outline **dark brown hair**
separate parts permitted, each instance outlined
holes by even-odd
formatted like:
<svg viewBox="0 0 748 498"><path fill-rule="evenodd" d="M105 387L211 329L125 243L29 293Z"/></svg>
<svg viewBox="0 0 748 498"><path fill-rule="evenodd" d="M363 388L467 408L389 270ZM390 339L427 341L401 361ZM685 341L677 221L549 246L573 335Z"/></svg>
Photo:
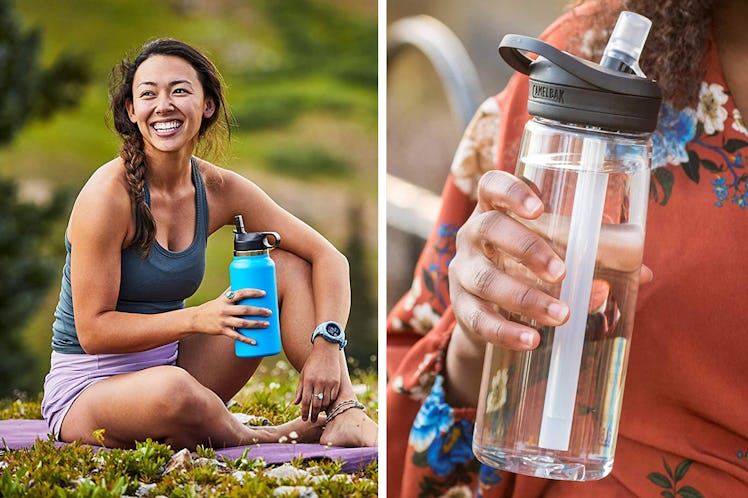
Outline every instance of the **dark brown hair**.
<svg viewBox="0 0 748 498"><path fill-rule="evenodd" d="M146 257L155 237L155 221L145 198L144 188L147 168L143 138L137 125L131 122L127 110L126 104L133 99L132 88L135 72L142 63L153 55L168 55L180 57L187 62L196 70L206 98L212 99L216 111L208 118L203 118L198 136L203 151L214 150L217 141L227 141L230 137L230 117L223 92L223 80L215 65L206 57L188 44L172 39L158 39L145 44L138 54L130 60L126 59L113 68L109 82L110 112L115 130L123 140L120 154L125 164L125 176L129 193L135 212L135 234L129 246L141 248Z"/></svg>
<svg viewBox="0 0 748 498"><path fill-rule="evenodd" d="M602 0L590 6L582 16L584 24L593 29L591 38L584 41L592 48L592 53L580 54L598 61L619 14L623 9L641 14L652 21L652 27L639 64L648 77L658 81L667 100L677 108L692 106L698 101L700 86L703 80L711 39L710 32L716 0L624 0L620 1ZM570 40L567 50L577 52L582 40L578 37ZM582 0L572 5L577 6L586 2Z"/></svg>

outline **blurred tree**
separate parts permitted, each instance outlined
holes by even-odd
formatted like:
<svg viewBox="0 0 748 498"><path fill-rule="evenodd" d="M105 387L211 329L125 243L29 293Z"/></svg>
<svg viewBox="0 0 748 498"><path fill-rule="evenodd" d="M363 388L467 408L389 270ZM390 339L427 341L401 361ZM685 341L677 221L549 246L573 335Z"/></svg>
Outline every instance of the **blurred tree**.
<svg viewBox="0 0 748 498"><path fill-rule="evenodd" d="M247 70L244 76L256 93L249 103L238 102L237 121L242 128L263 128L288 126L297 116L310 111L319 111L343 113L357 113L375 122L377 115L377 19L357 16L334 5L316 0L290 0L282 2L263 0L256 4L279 38L280 52L279 63L269 68L255 67ZM372 98L360 99L362 93L370 93ZM292 80L295 85L287 85Z"/></svg>
<svg viewBox="0 0 748 498"><path fill-rule="evenodd" d="M41 206L20 202L17 195L17 187L11 179L0 179L0 298L0 323L3 329L0 339L0 397L10 396L17 388L38 390L37 379L30 379L26 373L35 371L34 358L28 353L21 334L22 326L43 299L60 264L49 248L60 245L56 240L54 244L48 244L48 234L57 232L50 228L67 213L71 200L70 191L59 191L48 204ZM41 33L35 29L25 30L12 10L10 0L0 0L0 146L9 143L18 131L32 119L50 117L56 110L76 105L89 76L88 66L80 56L63 53L46 69L40 66Z"/></svg>
<svg viewBox="0 0 748 498"><path fill-rule="evenodd" d="M89 79L88 65L80 54L62 53L51 66L45 69L40 66L41 34L38 29L23 29L19 20L14 14L9 0L0 0L0 81L0 145L9 142L22 126L34 118L46 118L51 116L57 109L76 106L81 95L83 86Z"/></svg>
<svg viewBox="0 0 748 498"><path fill-rule="evenodd" d="M346 349L349 357L354 358L359 366L365 368L371 367L376 368L376 364L372 361L372 357L377 355L377 302L371 291L372 287L366 265L365 244L363 237L363 214L361 204L349 208L349 239L343 251L349 262L352 298L350 315L347 328L350 333L349 344Z"/></svg>

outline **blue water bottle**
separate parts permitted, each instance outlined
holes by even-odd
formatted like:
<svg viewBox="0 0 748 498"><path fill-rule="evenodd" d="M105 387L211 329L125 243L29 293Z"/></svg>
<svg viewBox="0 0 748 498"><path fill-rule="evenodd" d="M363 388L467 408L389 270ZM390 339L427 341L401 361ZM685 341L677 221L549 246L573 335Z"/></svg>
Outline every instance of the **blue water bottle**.
<svg viewBox="0 0 748 498"><path fill-rule="evenodd" d="M280 235L274 232L245 232L242 216L238 214L235 218L234 243L234 258L229 268L231 291L247 288L262 289L267 293L263 297L242 299L238 304L270 309L272 313L270 317L256 316L243 316L251 320L269 321L269 327L257 329L236 329L239 333L256 341L256 345L251 345L235 340L235 354L239 357L259 357L276 355L282 351L281 342L275 265L269 254L270 250L278 246L281 240Z"/></svg>

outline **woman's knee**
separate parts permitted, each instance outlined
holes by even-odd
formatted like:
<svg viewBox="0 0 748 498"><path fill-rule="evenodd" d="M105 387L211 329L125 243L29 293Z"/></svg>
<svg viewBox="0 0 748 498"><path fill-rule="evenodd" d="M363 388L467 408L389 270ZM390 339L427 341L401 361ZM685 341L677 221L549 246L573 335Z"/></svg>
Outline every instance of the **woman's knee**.
<svg viewBox="0 0 748 498"><path fill-rule="evenodd" d="M304 286L311 289L312 275L312 267L310 263L304 259L294 254L283 250L277 249L271 252L271 256L276 266L276 272L278 284L278 289L281 295Z"/></svg>
<svg viewBox="0 0 748 498"><path fill-rule="evenodd" d="M167 366L169 367L158 367L159 371L150 394L154 397L154 403L165 418L175 421L189 422L190 420L203 418L210 401L210 392L185 370L179 367Z"/></svg>

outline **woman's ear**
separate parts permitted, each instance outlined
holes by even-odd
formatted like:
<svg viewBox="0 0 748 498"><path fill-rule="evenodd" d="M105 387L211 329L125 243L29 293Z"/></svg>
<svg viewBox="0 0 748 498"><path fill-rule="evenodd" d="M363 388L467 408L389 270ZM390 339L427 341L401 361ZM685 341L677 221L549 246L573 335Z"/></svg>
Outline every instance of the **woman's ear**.
<svg viewBox="0 0 748 498"><path fill-rule="evenodd" d="M130 120L133 124L137 123L136 115L135 117L133 103L131 99L127 99L125 102L126 109Z"/></svg>
<svg viewBox="0 0 748 498"><path fill-rule="evenodd" d="M211 118L213 115L216 109L215 108L215 103L212 98L211 100L210 98L205 101L204 111L203 115L205 119Z"/></svg>

